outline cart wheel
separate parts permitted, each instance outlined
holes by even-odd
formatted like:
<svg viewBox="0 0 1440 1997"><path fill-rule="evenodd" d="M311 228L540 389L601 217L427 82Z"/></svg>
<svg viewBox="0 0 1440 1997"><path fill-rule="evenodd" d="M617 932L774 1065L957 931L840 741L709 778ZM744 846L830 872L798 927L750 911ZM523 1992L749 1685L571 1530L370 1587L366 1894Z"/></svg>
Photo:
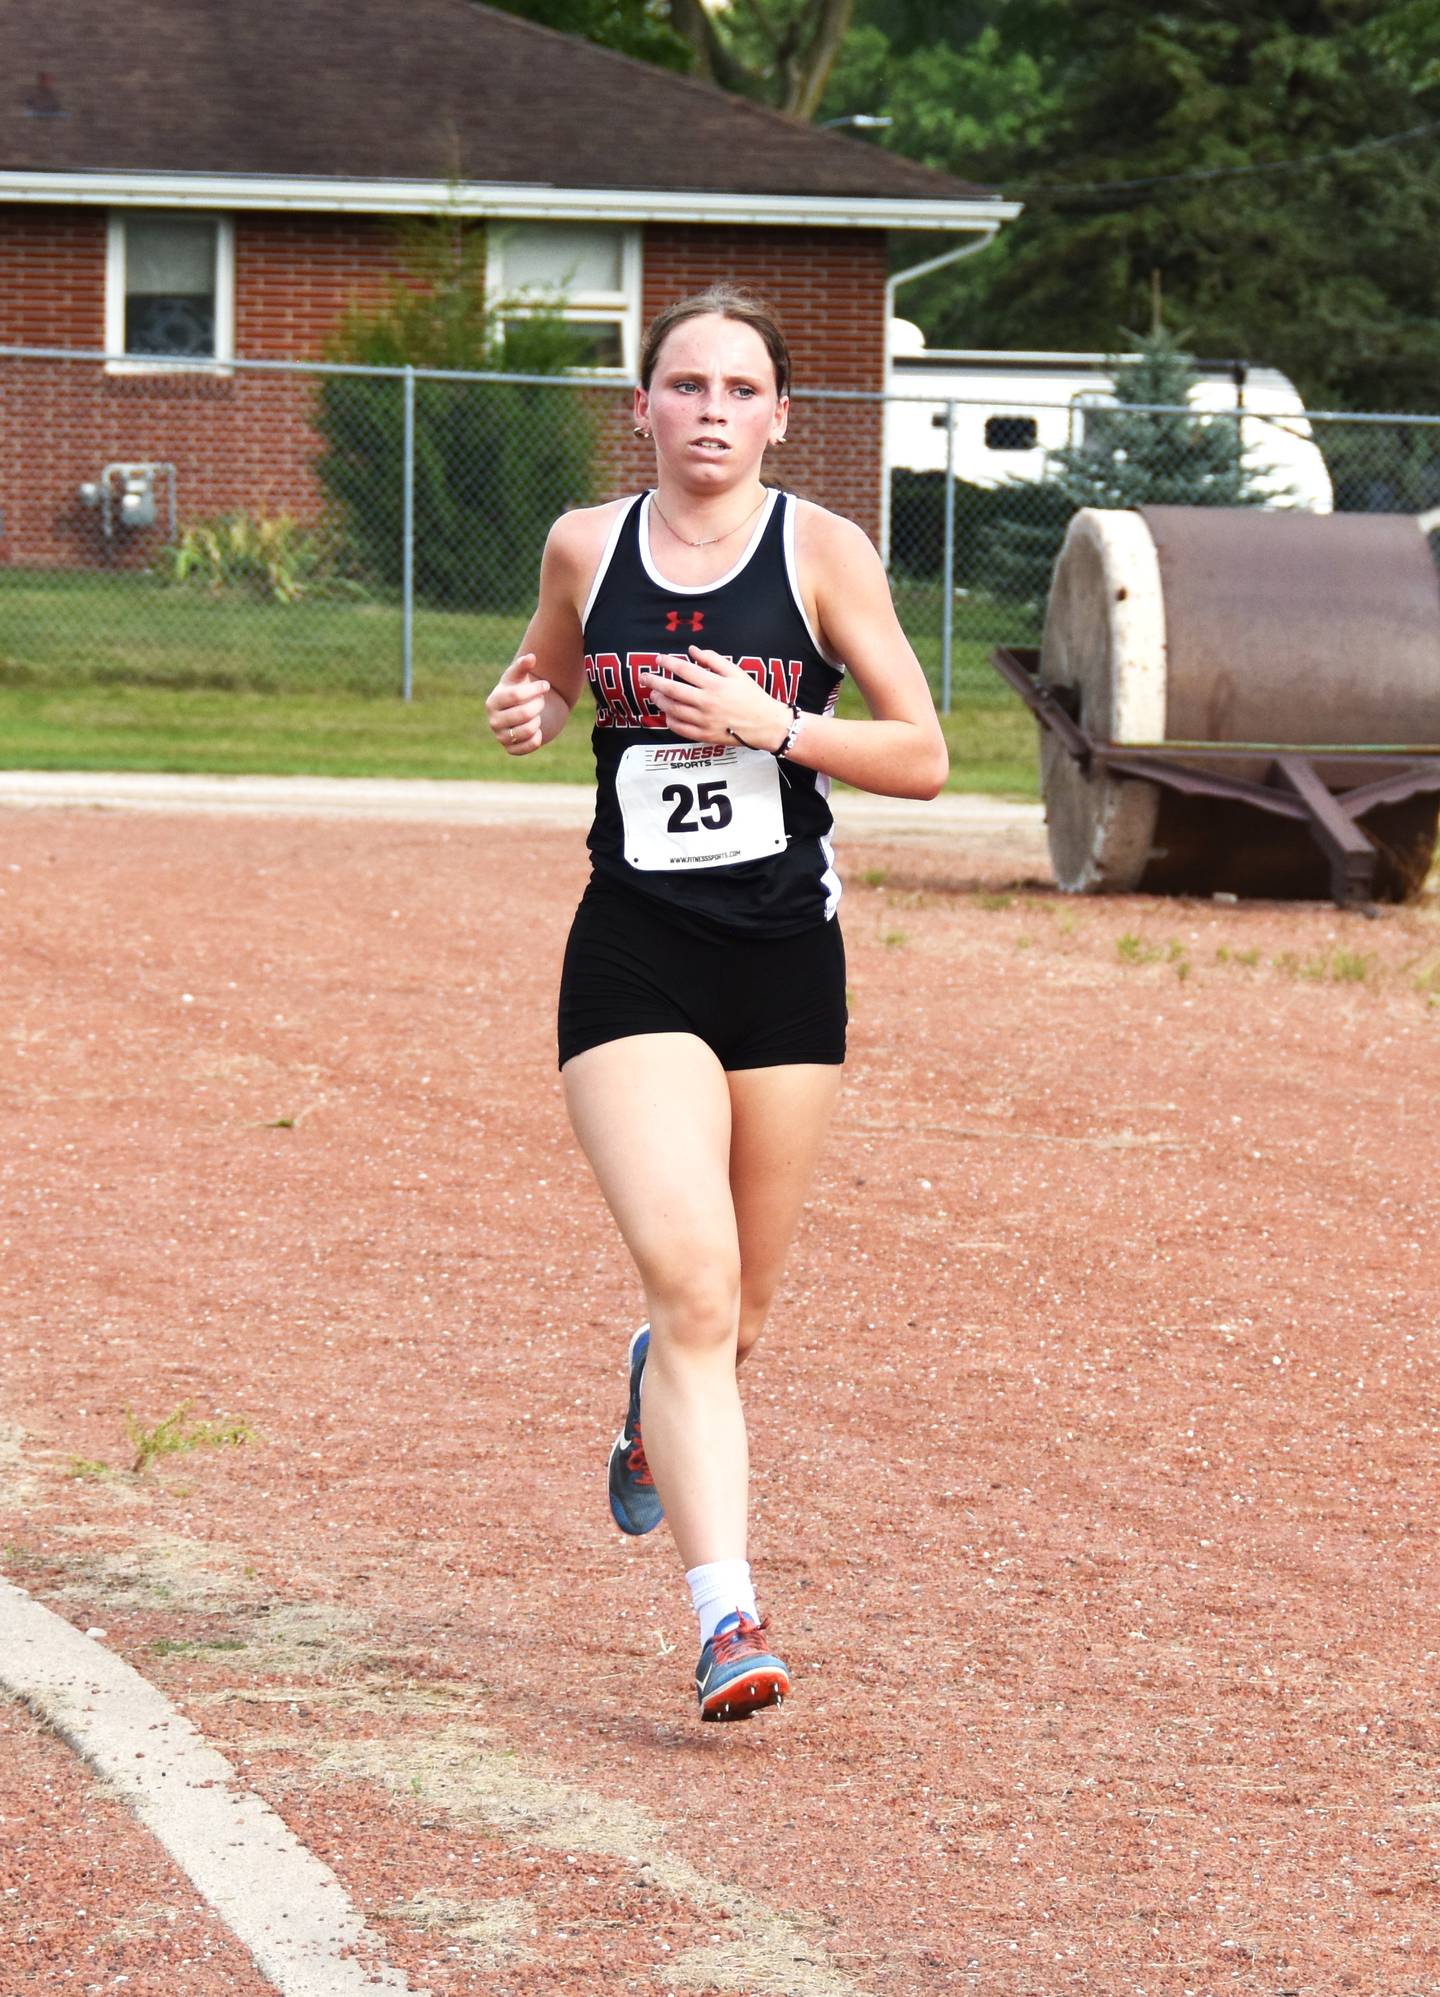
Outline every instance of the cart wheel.
<svg viewBox="0 0 1440 1997"><path fill-rule="evenodd" d="M1094 737L1133 744L1162 742L1165 734L1165 622L1158 559L1151 535L1139 514L1083 509L1072 519L1052 582L1039 670L1040 681L1064 692L1082 726ZM1077 893L1122 892L1136 888L1152 855L1159 804L1158 788L1147 782L1086 773L1048 728L1040 737L1041 780L1052 866L1061 889Z"/></svg>

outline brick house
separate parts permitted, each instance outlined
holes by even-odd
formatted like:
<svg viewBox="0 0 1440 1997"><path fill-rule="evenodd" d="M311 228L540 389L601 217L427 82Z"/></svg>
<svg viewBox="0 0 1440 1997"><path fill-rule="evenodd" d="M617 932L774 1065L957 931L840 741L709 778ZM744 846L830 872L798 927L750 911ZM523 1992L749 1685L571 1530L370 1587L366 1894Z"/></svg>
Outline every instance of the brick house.
<svg viewBox="0 0 1440 1997"><path fill-rule="evenodd" d="M142 557L166 522L104 546L78 491L112 461L174 465L182 520L232 509L307 514L317 506L309 379L249 371L236 362L320 358L347 303L379 299L398 268L397 226L409 217L448 212L486 222L488 283L500 303L557 292L592 348L596 375L616 381L612 460L617 484L641 484L647 465L624 420L642 325L665 301L723 277L762 291L786 322L801 387L882 388L891 233L930 232L957 246L985 239L1018 209L993 195L834 132L810 128L716 90L465 0L255 0L242 9L194 7L191 0L134 0L122 10L90 0L9 0L0 13L0 344L107 354L105 364L0 357L0 561L31 565ZM876 528L880 513L881 423L876 405L816 401L796 408L785 481Z"/></svg>

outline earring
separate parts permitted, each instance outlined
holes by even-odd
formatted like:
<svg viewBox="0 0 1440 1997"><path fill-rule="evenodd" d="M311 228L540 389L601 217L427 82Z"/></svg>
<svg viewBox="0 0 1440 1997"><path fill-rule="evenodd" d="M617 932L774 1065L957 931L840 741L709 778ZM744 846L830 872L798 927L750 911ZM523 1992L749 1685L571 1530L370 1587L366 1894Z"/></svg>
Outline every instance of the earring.
<svg viewBox="0 0 1440 1997"><path fill-rule="evenodd" d="M640 425L633 426L632 434L637 438L644 440L649 440L651 433L648 429Z"/></svg>
<svg viewBox="0 0 1440 1997"><path fill-rule="evenodd" d="M777 448L784 445L787 440L783 434L770 440L771 447Z"/></svg>

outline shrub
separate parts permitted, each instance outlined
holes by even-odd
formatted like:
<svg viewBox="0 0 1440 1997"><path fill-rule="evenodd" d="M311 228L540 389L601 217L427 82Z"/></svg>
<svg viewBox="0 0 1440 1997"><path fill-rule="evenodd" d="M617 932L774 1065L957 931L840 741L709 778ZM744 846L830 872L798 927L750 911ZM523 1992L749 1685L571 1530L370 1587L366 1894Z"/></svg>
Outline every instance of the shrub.
<svg viewBox="0 0 1440 1997"><path fill-rule="evenodd" d="M287 515L268 519L239 511L186 527L177 544L164 550L163 561L170 581L181 586L202 587L215 594L236 590L290 604L306 597L363 593L361 586L346 570L346 557L337 536L327 530L305 528Z"/></svg>
<svg viewBox="0 0 1440 1997"><path fill-rule="evenodd" d="M418 380L414 400L414 586L418 598L436 606L515 610L532 601L544 537L555 515L594 496L595 392L507 381ZM411 236L406 272L380 308L348 314L331 357L365 365L559 376L583 357L580 339L558 316L544 311L502 323L485 299L482 236L443 221ZM403 570L404 410L401 382L338 374L322 379L315 421L326 446L317 464L318 477L343 513L348 535L375 581L398 588Z"/></svg>
<svg viewBox="0 0 1440 1997"><path fill-rule="evenodd" d="M939 578L943 571L945 483L944 471L928 472L898 469L892 474L890 547L892 568L898 573L917 579ZM980 541L985 529L1001 519L1012 502L1009 487L988 487L958 479L954 480L954 579L957 587L972 588L984 585Z"/></svg>

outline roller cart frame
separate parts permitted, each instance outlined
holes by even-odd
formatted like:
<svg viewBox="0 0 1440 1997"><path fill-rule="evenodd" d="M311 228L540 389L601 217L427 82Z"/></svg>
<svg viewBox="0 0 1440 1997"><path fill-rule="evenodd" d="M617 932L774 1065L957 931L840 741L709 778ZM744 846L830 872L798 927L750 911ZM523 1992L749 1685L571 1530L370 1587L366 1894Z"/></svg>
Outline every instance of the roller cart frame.
<svg viewBox="0 0 1440 1997"><path fill-rule="evenodd" d="M1320 749L1226 743L1167 743L1155 747L1118 744L1092 735L1080 722L1074 690L1045 684L1040 678L1040 649L1002 645L993 652L990 663L1086 776L1136 779L1188 797L1223 801L1302 823L1328 864L1332 898L1341 908L1373 901L1381 854L1360 823L1371 810L1440 791L1440 752L1347 746ZM1253 764L1255 777L1236 777L1217 765Z"/></svg>

